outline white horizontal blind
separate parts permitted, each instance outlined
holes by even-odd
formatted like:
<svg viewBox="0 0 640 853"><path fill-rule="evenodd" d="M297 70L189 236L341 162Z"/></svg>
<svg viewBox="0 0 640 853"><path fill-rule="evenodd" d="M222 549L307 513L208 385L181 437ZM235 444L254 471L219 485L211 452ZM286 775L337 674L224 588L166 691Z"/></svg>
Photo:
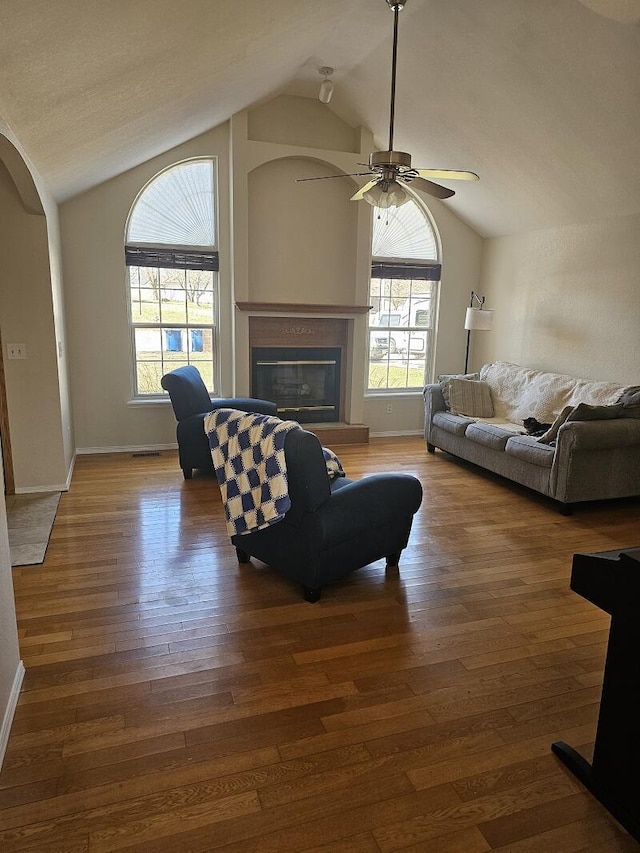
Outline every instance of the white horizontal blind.
<svg viewBox="0 0 640 853"><path fill-rule="evenodd" d="M196 160L171 167L154 178L141 193L134 205L130 216L127 234L127 244L143 244L212 247L216 246L214 191L214 164L212 160Z"/></svg>

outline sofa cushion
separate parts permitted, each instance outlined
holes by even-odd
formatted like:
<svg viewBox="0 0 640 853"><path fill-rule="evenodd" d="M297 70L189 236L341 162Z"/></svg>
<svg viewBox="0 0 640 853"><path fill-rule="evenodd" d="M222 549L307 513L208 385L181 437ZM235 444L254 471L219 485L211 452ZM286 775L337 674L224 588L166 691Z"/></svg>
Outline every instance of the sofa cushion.
<svg viewBox="0 0 640 853"><path fill-rule="evenodd" d="M488 383L461 378L451 378L449 385L450 408L452 413L477 418L489 418L494 415L490 389Z"/></svg>
<svg viewBox="0 0 640 853"><path fill-rule="evenodd" d="M554 448L547 444L543 444L536 438L529 436L513 436L507 441L505 449L506 453L524 461L542 467L551 468L554 456Z"/></svg>
<svg viewBox="0 0 640 853"><path fill-rule="evenodd" d="M513 436L512 432L490 424L473 422L469 425L465 432L465 437L475 442L499 451L504 450L507 442Z"/></svg>
<svg viewBox="0 0 640 853"><path fill-rule="evenodd" d="M474 423L473 419L466 417L453 414L449 412L444 412L440 411L433 414L433 424L438 427L449 433L460 436L464 436L466 430L469 425Z"/></svg>
<svg viewBox="0 0 640 853"><path fill-rule="evenodd" d="M449 393L450 383L452 379L458 379L479 380L480 376L479 373L471 373L469 374L440 374L438 377L438 381L440 385L446 408L449 409L450 405Z"/></svg>
<svg viewBox="0 0 640 853"><path fill-rule="evenodd" d="M624 405L622 410L621 417L626 418L631 418L640 419L640 405L636 405L630 406Z"/></svg>

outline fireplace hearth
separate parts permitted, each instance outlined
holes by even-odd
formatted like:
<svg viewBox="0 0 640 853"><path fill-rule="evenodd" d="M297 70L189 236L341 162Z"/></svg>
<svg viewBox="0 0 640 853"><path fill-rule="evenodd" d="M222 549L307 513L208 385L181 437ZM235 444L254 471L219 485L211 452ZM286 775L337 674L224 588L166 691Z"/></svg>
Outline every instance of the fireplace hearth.
<svg viewBox="0 0 640 853"><path fill-rule="evenodd" d="M276 402L279 417L305 423L326 423L339 421L340 407L341 347L253 347L251 351L252 359L252 395Z"/></svg>

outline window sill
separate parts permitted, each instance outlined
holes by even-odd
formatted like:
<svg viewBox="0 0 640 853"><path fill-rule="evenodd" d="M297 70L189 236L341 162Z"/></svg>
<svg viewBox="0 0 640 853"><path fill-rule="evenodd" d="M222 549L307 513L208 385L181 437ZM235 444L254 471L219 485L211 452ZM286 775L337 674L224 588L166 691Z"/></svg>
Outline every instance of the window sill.
<svg viewBox="0 0 640 853"><path fill-rule="evenodd" d="M130 407L164 406L169 405L171 402L168 396L166 397L134 398L127 401L126 405Z"/></svg>
<svg viewBox="0 0 640 853"><path fill-rule="evenodd" d="M365 400L379 399L385 397L391 397L395 399L402 398L410 398L421 397L423 393L422 389L400 389L396 390L390 389L384 389L377 391L370 389L365 392Z"/></svg>

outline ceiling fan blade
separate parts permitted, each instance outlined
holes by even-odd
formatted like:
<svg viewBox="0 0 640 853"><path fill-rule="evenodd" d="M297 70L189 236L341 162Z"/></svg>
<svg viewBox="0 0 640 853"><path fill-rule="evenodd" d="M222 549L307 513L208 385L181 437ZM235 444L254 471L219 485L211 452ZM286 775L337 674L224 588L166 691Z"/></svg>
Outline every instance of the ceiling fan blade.
<svg viewBox="0 0 640 853"><path fill-rule="evenodd" d="M415 169L416 174L420 177L425 178L434 178L444 180L460 180L475 181L479 180L479 176L475 173L470 171L462 170L430 169Z"/></svg>
<svg viewBox="0 0 640 853"><path fill-rule="evenodd" d="M378 183L378 179L372 180L363 185L350 199L352 201L358 201L362 199L365 193Z"/></svg>
<svg viewBox="0 0 640 853"><path fill-rule="evenodd" d="M430 195L440 199L444 199L452 197L455 193L454 191L428 180L418 177L403 177L401 180L413 190L417 189Z"/></svg>
<svg viewBox="0 0 640 853"><path fill-rule="evenodd" d="M295 182L303 182L345 177L365 176L374 173L370 171L366 171L368 172L335 175L325 176L321 176L298 179L295 179Z"/></svg>

